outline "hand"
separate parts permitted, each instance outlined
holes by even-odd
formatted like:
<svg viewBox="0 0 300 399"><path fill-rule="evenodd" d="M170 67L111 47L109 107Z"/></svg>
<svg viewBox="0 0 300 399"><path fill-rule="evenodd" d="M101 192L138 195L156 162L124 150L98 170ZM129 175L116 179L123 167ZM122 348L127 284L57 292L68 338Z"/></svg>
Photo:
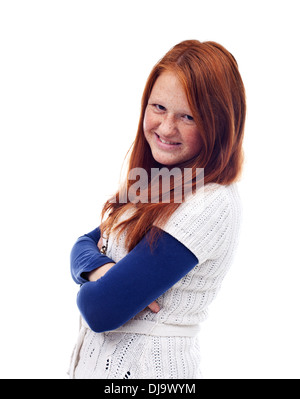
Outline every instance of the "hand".
<svg viewBox="0 0 300 399"><path fill-rule="evenodd" d="M86 273L85 277L88 281L93 282L94 282L101 278L108 270L114 266L115 266L115 263L108 263L88 273Z"/></svg>
<svg viewBox="0 0 300 399"><path fill-rule="evenodd" d="M157 313L159 312L160 308L159 304L155 301L154 301L149 305L148 306L148 307L152 312Z"/></svg>
<svg viewBox="0 0 300 399"><path fill-rule="evenodd" d="M103 245L103 239L101 236L100 238L97 245L99 249L100 251Z"/></svg>

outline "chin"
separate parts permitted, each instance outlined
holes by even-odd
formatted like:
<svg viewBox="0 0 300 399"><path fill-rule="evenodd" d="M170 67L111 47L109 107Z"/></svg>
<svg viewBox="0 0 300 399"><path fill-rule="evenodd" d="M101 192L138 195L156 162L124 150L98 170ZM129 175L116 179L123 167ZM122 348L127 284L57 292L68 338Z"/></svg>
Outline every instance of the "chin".
<svg viewBox="0 0 300 399"><path fill-rule="evenodd" d="M163 168L163 166L170 167L177 165L178 165L178 162L174 161L172 161L162 160L158 158L154 160L161 165Z"/></svg>

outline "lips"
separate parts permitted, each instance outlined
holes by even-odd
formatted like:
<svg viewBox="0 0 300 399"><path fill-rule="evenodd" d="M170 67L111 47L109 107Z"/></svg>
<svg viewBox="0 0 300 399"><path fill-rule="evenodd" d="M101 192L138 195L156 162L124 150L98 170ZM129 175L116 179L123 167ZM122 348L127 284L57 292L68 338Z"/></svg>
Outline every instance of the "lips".
<svg viewBox="0 0 300 399"><path fill-rule="evenodd" d="M155 134L157 138L158 142L168 146L177 146L181 144L181 143L176 142L168 141L164 139L156 133Z"/></svg>

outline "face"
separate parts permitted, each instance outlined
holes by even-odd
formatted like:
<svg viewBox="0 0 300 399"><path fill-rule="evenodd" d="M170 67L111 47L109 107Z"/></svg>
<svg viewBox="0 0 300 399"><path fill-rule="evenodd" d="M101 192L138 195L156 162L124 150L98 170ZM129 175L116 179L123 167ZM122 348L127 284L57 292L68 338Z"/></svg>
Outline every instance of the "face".
<svg viewBox="0 0 300 399"><path fill-rule="evenodd" d="M170 72L163 72L158 78L155 83L148 101L144 118L144 131L145 137L151 149L152 155L156 161L163 165L170 166L182 163L189 160L198 154L200 150L200 133L194 120L182 85L174 73Z"/></svg>

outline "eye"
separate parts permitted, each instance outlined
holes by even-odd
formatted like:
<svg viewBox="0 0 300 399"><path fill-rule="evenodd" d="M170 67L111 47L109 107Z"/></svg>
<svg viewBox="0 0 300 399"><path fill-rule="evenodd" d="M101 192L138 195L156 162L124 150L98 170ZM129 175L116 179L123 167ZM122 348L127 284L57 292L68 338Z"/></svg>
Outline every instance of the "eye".
<svg viewBox="0 0 300 399"><path fill-rule="evenodd" d="M156 109L158 111L164 111L167 109L165 107L159 104L153 104L153 105Z"/></svg>
<svg viewBox="0 0 300 399"><path fill-rule="evenodd" d="M194 121L194 118L192 116L188 115L184 115L183 117L185 117L183 118L189 121Z"/></svg>

